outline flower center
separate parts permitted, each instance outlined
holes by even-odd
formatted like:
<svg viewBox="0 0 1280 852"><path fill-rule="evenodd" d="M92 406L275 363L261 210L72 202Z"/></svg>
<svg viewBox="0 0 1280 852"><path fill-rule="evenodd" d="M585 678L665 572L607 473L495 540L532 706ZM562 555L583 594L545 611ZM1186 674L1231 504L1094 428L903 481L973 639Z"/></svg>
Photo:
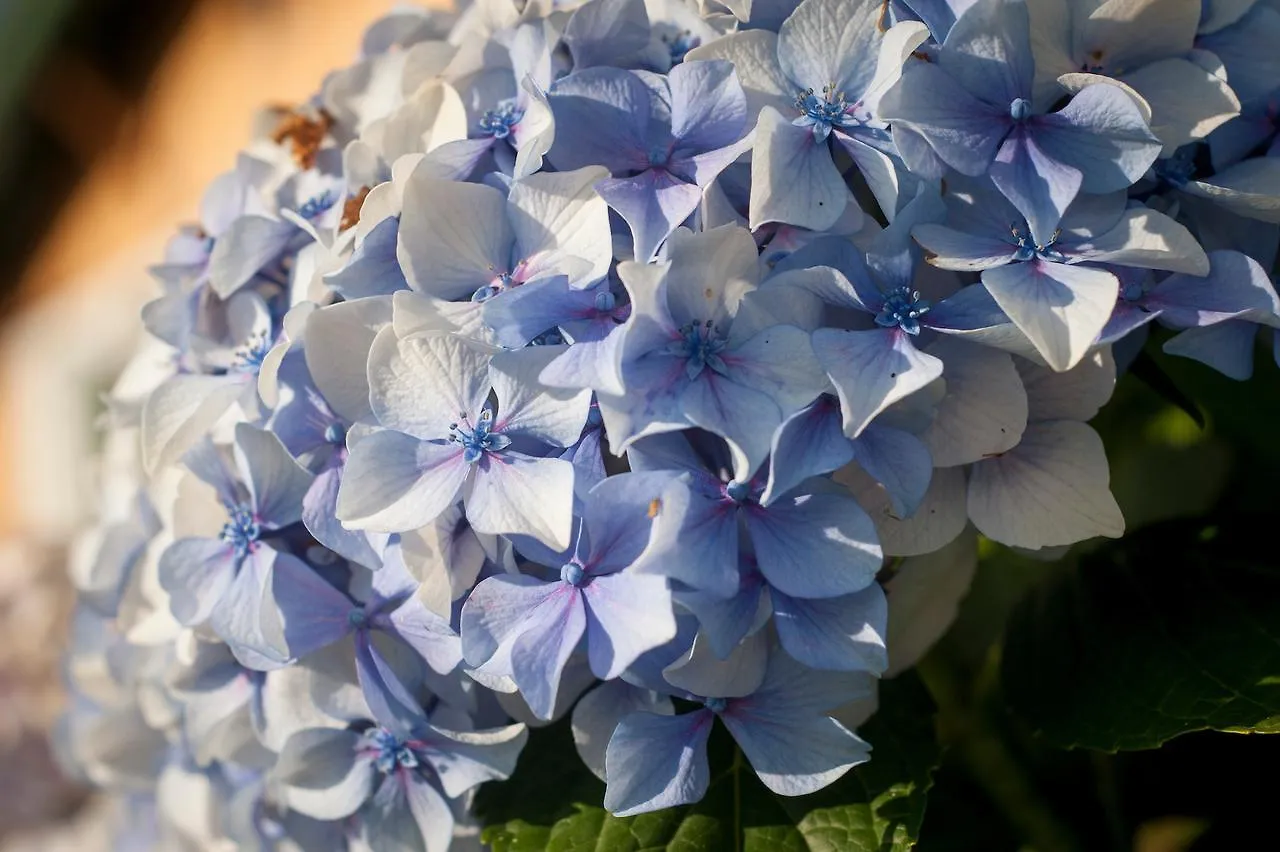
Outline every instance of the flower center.
<svg viewBox="0 0 1280 852"><path fill-rule="evenodd" d="M346 437L346 430L339 422L331 422L325 429L323 435L325 442L336 445L341 445L345 443Z"/></svg>
<svg viewBox="0 0 1280 852"><path fill-rule="evenodd" d="M616 305L616 298L612 292L606 289L604 289L596 293L594 303L597 311L603 313L608 313L613 311Z"/></svg>
<svg viewBox="0 0 1280 852"><path fill-rule="evenodd" d="M419 766L418 756L411 747L385 728L378 727L369 730L365 735L370 742L370 749L376 753L375 764L379 770L385 774L389 774L398 768L413 769Z"/></svg>
<svg viewBox="0 0 1280 852"><path fill-rule="evenodd" d="M1043 244L1034 243L1033 238L1015 225L1010 228L1012 235L1017 242L1017 250L1014 257L1015 260L1024 262L1032 260L1038 257L1050 261L1060 262L1066 260L1066 256L1060 251L1053 248L1061 233L1060 229L1054 231L1049 240Z"/></svg>
<svg viewBox="0 0 1280 852"><path fill-rule="evenodd" d="M266 334L258 333L250 337L244 345L235 350L234 359L229 371L233 373L255 373L259 371L267 354L271 351L272 345Z"/></svg>
<svg viewBox="0 0 1280 852"><path fill-rule="evenodd" d="M220 533L220 538L232 546L237 558L243 558L254 550L262 532L259 520L249 504L241 503L234 505L227 505L229 520L224 524Z"/></svg>
<svg viewBox="0 0 1280 852"><path fill-rule="evenodd" d="M1152 170L1156 177L1166 184L1178 188L1182 188L1195 176L1197 169L1195 161L1196 146L1188 145L1180 148L1170 157L1159 160L1152 166Z"/></svg>
<svg viewBox="0 0 1280 852"><path fill-rule="evenodd" d="M868 113L860 117L857 113L860 103L848 104L844 91L837 91L835 83L830 83L823 87L821 98L811 88L799 92L794 102L795 107L799 110L800 116L792 123L798 126L811 126L817 139L825 139L833 127L848 127L863 123L871 118Z"/></svg>
<svg viewBox="0 0 1280 852"><path fill-rule="evenodd" d="M919 318L928 312L932 306L927 300L923 300L920 293L906 286L901 286L888 294L881 309L875 318L877 325L887 328L899 327L905 332L912 335L918 334L920 330Z"/></svg>
<svg viewBox="0 0 1280 852"><path fill-rule="evenodd" d="M584 585L588 579L585 569L581 564L575 561L564 563L561 568L561 577L562 581L576 587L580 587Z"/></svg>
<svg viewBox="0 0 1280 852"><path fill-rule="evenodd" d="M513 128L524 118L524 111L520 109L514 99L507 99L500 102L494 109L486 111L482 116L479 122L479 131L481 135L501 139L506 139L511 135Z"/></svg>
<svg viewBox="0 0 1280 852"><path fill-rule="evenodd" d="M700 37L693 35L689 29L670 35L661 35L661 41L667 46L670 56L670 60L673 65L683 61L687 53L701 44Z"/></svg>
<svg viewBox="0 0 1280 852"><path fill-rule="evenodd" d="M1031 116L1032 112L1031 102L1023 98L1015 98L1010 105L1010 117L1017 122L1024 122Z"/></svg>
<svg viewBox="0 0 1280 852"><path fill-rule="evenodd" d="M668 350L672 354L685 359L687 376L690 380L697 378L706 367L722 375L726 374L727 367L720 354L726 348L727 342L715 326L712 320L701 321L696 319L680 329L681 337L670 344Z"/></svg>
<svg viewBox="0 0 1280 852"><path fill-rule="evenodd" d="M487 406L482 412L476 424L472 428L465 414L462 415L462 424L456 423L450 424L449 440L463 447L463 460L469 464L477 463L484 454L501 451L511 444L510 439L498 432L492 431L493 413Z"/></svg>
<svg viewBox="0 0 1280 852"><path fill-rule="evenodd" d="M368 616L363 608L357 607L350 610L348 614L348 621L351 626L357 628L362 628L368 624Z"/></svg>
<svg viewBox="0 0 1280 852"><path fill-rule="evenodd" d="M728 704L727 699L718 697L704 699L704 706L716 713L722 713L727 708Z"/></svg>
<svg viewBox="0 0 1280 852"><path fill-rule="evenodd" d="M298 210L299 215L305 219L312 220L316 218L332 207L336 202L338 196L331 190L326 190L320 194L306 200Z"/></svg>

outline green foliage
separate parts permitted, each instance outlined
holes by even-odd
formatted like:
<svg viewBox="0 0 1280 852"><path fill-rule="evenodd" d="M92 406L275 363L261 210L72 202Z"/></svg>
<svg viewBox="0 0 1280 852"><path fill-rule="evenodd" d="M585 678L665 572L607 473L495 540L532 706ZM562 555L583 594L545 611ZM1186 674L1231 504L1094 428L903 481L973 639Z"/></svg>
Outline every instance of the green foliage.
<svg viewBox="0 0 1280 852"><path fill-rule="evenodd" d="M511 780L481 789L475 810L486 827L481 837L497 852L659 852L904 852L914 847L923 817L926 794L940 754L933 734L933 703L913 674L882 684L880 710L859 732L873 745L873 760L817 794L798 798L776 797L761 784L720 725L711 741L712 782L706 798L694 805L628 818L611 817L602 809L603 785L578 762L566 720L533 733Z"/></svg>
<svg viewBox="0 0 1280 852"><path fill-rule="evenodd" d="M1010 707L1053 745L1108 750L1155 748L1170 738L1195 730L1275 731L1280 713L1280 570L1273 559L1263 561L1252 550L1265 520L1236 518L1223 523L1171 522L1150 527L1082 558L1077 566L1036 589L1012 615L1007 629L1002 669L1003 690Z"/></svg>

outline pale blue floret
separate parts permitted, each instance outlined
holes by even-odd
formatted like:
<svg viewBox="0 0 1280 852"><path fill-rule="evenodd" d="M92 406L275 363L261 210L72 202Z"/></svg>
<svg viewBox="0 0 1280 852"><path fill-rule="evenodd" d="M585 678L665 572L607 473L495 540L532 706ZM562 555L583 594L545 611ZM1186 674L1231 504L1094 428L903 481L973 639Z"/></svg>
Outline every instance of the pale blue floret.
<svg viewBox="0 0 1280 852"><path fill-rule="evenodd" d="M507 99L500 102L495 109L486 111L482 116L479 122L479 130L482 136L492 137L498 139L505 139L510 136L514 127L524 118L524 112L518 105L515 99Z"/></svg>
<svg viewBox="0 0 1280 852"><path fill-rule="evenodd" d="M720 354L727 347L727 342L710 319L706 321L694 320L679 330L683 337L670 343L668 349L670 353L686 360L686 374L690 380L696 379L706 367L722 375L727 374L727 367Z"/></svg>
<svg viewBox="0 0 1280 852"><path fill-rule="evenodd" d="M390 774L398 769L416 769L419 765L418 756L409 745L384 728L378 727L369 730L365 736L371 741L371 750L376 753L375 765L383 774Z"/></svg>
<svg viewBox="0 0 1280 852"><path fill-rule="evenodd" d="M902 286L887 294L883 305L874 320L878 326L889 328L898 327L908 334L918 335L921 327L918 319L928 312L931 306L928 301L921 298L921 294L907 286Z"/></svg>
<svg viewBox="0 0 1280 852"><path fill-rule="evenodd" d="M223 525L220 535L222 539L232 546L238 559L242 559L254 549L262 531L259 519L251 506L246 503L227 506L229 521Z"/></svg>
<svg viewBox="0 0 1280 852"><path fill-rule="evenodd" d="M462 425L451 423L449 440L461 446L464 450L463 459L469 464L475 464L487 453L499 452L511 444L511 439L500 433L492 431L493 411L489 408L484 408L474 428L468 428L469 424L464 416Z"/></svg>
<svg viewBox="0 0 1280 852"><path fill-rule="evenodd" d="M795 105L802 115L793 121L793 125L812 127L814 136L819 140L825 140L829 135L833 127L848 128L856 126L864 122L856 115L857 104L847 104L845 92L836 90L835 84L829 84L823 88L821 98L810 88L800 92L795 99Z"/></svg>

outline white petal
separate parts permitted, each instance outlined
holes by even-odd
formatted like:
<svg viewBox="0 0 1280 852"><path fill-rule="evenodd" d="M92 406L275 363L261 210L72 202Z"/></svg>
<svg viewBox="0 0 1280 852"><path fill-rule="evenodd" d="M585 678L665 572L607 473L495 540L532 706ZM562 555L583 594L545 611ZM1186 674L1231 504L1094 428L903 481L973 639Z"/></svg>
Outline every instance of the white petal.
<svg viewBox="0 0 1280 852"><path fill-rule="evenodd" d="M1153 112L1150 121L1151 129L1164 145L1164 155L1171 155L1177 148L1207 136L1217 127L1240 114L1240 104L1227 82L1186 59L1170 58L1151 63L1125 75L1124 81L1141 93Z"/></svg>
<svg viewBox="0 0 1280 852"><path fill-rule="evenodd" d="M1116 225L1106 233L1088 242L1072 253L1073 258L1146 268L1166 270L1201 276L1208 275L1210 267L1209 259L1197 241L1187 229L1168 216L1153 210L1142 208L1126 210Z"/></svg>
<svg viewBox="0 0 1280 852"><path fill-rule="evenodd" d="M981 280L999 306L1026 335L1049 364L1056 370L1070 369L1084 356L1110 318L1118 292L1118 282L1114 275L1104 270L1037 261L1017 263L984 271Z"/></svg>
<svg viewBox="0 0 1280 852"><path fill-rule="evenodd" d="M971 463L989 455L1001 453L1017 445L1027 421L1028 401L1013 360L1008 354L959 339L940 336L927 348L930 354L941 359L944 365L945 395L936 408L936 415L930 427L921 436L938 468Z"/></svg>
<svg viewBox="0 0 1280 852"><path fill-rule="evenodd" d="M589 265L585 273L571 276L570 285L585 286L606 276L613 256L607 205L594 189L594 184L610 176L603 167L588 167L569 172L535 174L514 183L509 196L511 223L520 260L547 254L540 262L550 264L546 271L567 274L570 270L555 262L568 257L587 261Z"/></svg>
<svg viewBox="0 0 1280 852"><path fill-rule="evenodd" d="M452 335L424 334L405 339L397 338L392 327L384 327L378 334L369 353L368 375L372 411L382 425L425 439L442 439L449 435L450 426L464 417L475 419L489 390L487 353Z"/></svg>
<svg viewBox="0 0 1280 852"><path fill-rule="evenodd" d="M886 585L889 609L887 646L889 653L889 667L884 676L890 677L914 665L934 643L943 636L955 620L960 603L968 591L977 568L977 538L971 531L960 536L938 551L905 559Z"/></svg>
<svg viewBox="0 0 1280 852"><path fill-rule="evenodd" d="M335 414L348 423L366 418L370 414L367 369L368 353L378 330L391 321L391 300L387 298L367 298L331 305L315 311L307 318L305 356L308 369L315 384Z"/></svg>
<svg viewBox="0 0 1280 852"><path fill-rule="evenodd" d="M472 489L466 500L467 516L476 530L483 533L529 535L558 551L569 547L572 521L574 467L570 461L552 458L535 458L508 452L489 456L486 460L488 469L476 472Z"/></svg>
<svg viewBox="0 0 1280 852"><path fill-rule="evenodd" d="M768 222L778 222L818 231L829 229L839 218L850 198L850 193L833 161L827 140L816 140L810 128L794 125L772 107L761 111L751 165L750 225L753 230Z"/></svg>
<svg viewBox="0 0 1280 852"><path fill-rule="evenodd" d="M550 361L560 354L562 347L540 346L495 355L491 363L491 380L498 399L498 412L494 430L527 436L558 447L568 447L577 442L585 425L592 394L590 390L575 391L549 388L539 383L538 376Z"/></svg>
<svg viewBox="0 0 1280 852"><path fill-rule="evenodd" d="M1124 532L1124 520L1109 488L1109 469L1101 439L1090 427L1080 422L1062 420L1030 423L1019 445L1004 455L974 465L968 488L969 516L980 531L991 539L1013 546L1033 548L1070 544L1096 536L1118 537Z"/></svg>
<svg viewBox="0 0 1280 852"><path fill-rule="evenodd" d="M762 28L729 34L689 51L685 60L709 60L720 59L732 61L747 98L748 120L753 119L766 105L783 112L792 108L795 96L793 83L787 79L778 62L777 50L778 35Z"/></svg>
<svg viewBox="0 0 1280 852"><path fill-rule="evenodd" d="M1034 421L1053 420L1090 420L1111 397L1116 381L1116 367L1108 346L1091 353L1071 370L1058 372L1021 360L1015 363L1028 399L1029 419Z"/></svg>
<svg viewBox="0 0 1280 852"><path fill-rule="evenodd" d="M965 478L962 467L934 469L930 485L918 509L910 518L904 520L893 517L891 504L882 487L854 464L835 472L835 480L847 485L875 523L882 550L886 556L914 556L935 551L955 539L963 530L966 524L964 489Z"/></svg>
<svg viewBox="0 0 1280 852"><path fill-rule="evenodd" d="M153 473L175 462L209 430L234 402L252 379L250 374L229 374L221 376L181 374L169 379L153 391L143 406L141 428L142 454L147 471Z"/></svg>
<svg viewBox="0 0 1280 852"><path fill-rule="evenodd" d="M514 236L507 218L507 201L499 191L486 185L439 180L420 169L411 174L405 185L397 254L409 285L416 291L452 300L469 298L478 288L492 280L497 273L509 272L510 252Z"/></svg>

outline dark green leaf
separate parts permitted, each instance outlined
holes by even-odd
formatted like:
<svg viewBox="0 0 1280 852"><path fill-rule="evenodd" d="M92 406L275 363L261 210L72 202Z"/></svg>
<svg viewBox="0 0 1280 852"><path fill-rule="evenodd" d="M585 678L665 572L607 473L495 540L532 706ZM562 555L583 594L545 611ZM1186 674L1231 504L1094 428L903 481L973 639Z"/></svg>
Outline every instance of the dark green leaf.
<svg viewBox="0 0 1280 852"><path fill-rule="evenodd" d="M486 826L481 837L497 852L817 852L903 852L914 846L923 816L926 792L939 756L933 729L933 704L917 679L909 674L882 684L880 710L859 732L873 745L873 760L817 794L798 798L777 797L766 789L738 754L723 727L718 726L710 745L713 781L706 797L695 805L629 818L614 818L602 810L603 786L580 765L565 721L533 733L511 780L483 787L476 799L475 812Z"/></svg>
<svg viewBox="0 0 1280 852"><path fill-rule="evenodd" d="M1274 731L1280 710L1280 571L1269 546L1266 519L1235 518L1221 523L1171 522L1153 526L1083 557L1077 567L1038 588L1013 614L1007 630L1002 668L1003 691L1012 709L1054 745L1108 750L1154 748L1172 737L1194 730Z"/></svg>

